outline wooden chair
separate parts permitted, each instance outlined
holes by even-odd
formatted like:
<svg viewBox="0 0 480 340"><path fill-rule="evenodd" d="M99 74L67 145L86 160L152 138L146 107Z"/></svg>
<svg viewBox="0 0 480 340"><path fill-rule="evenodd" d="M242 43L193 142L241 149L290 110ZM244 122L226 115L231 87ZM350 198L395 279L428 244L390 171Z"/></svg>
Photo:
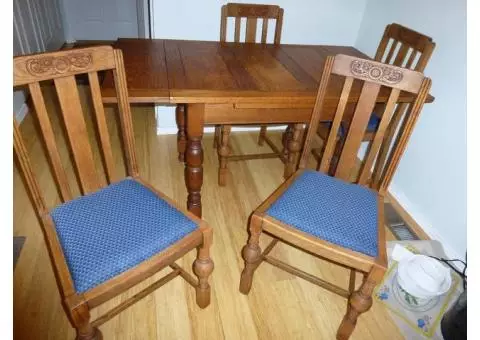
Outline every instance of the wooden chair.
<svg viewBox="0 0 480 340"><path fill-rule="evenodd" d="M377 61L414 70L419 72L423 72L428 63L435 48L435 44L432 38L405 27L396 23L393 23L386 26L384 33L376 52L374 60ZM363 141L370 142L374 139L375 134L378 128L380 119L377 113L385 109L380 105L376 105L369 121ZM391 126L388 128L390 136L398 128L399 120L407 108L409 104L403 104L398 107L394 115ZM331 126L331 122L324 122L319 125L317 133L320 138L324 141L326 140ZM339 148L345 135L345 130L349 127L342 123L339 135ZM321 149L314 149L313 153L319 162L321 158Z"/></svg>
<svg viewBox="0 0 480 340"><path fill-rule="evenodd" d="M300 169L281 186L253 212L249 224L249 239L242 251L245 267L241 276L240 291L247 295L251 288L254 271L264 261L347 298L349 302L346 314L337 332L337 339L348 339L353 331L359 315L371 307L373 289L382 278L387 267L383 203L385 194L430 89L431 81L418 72L344 55L329 56L326 62L300 162ZM310 254L351 269L348 290L313 276L268 255L278 241L291 245ZM342 92L327 141L319 172L305 169L319 121L322 115L325 94L330 76L345 76ZM387 125L392 116L400 91L406 91L416 94L416 99L406 115L384 168L376 166L375 159L382 144ZM381 88L389 96L376 134L358 176L352 174L357 158L357 153L378 93ZM354 80L364 84L333 177L324 173L329 169L335 147L335 142L352 84ZM259 237L263 231L275 239L262 252L259 246ZM355 271L364 273L363 283L355 290ZM370 170L375 163L373 176Z"/></svg>
<svg viewBox="0 0 480 340"><path fill-rule="evenodd" d="M208 278L213 270L213 263L208 252L212 241L212 229L203 221L184 209L140 178L136 158L132 125L122 53L109 46L95 47L24 56L14 58L14 86L28 86L62 203L52 208L48 207L34 175L18 124L14 119L14 150L30 196L41 225L58 284L65 311L77 333L77 339L101 339L102 335L97 327L154 290L177 276L181 276L196 289L197 304L203 309L210 304L210 289ZM116 170L100 91L97 71L112 70L115 78L121 129L128 177L121 179ZM52 80L56 90L81 192L80 197L73 197L42 94L40 82ZM105 173L97 171L78 92L75 75L88 74L101 155L104 162ZM166 276L94 321L90 321L90 310L146 279L167 266L173 270ZM174 262L195 247L199 251L193 265L198 281Z"/></svg>
<svg viewBox="0 0 480 340"><path fill-rule="evenodd" d="M241 22L242 18L246 18L246 22L245 43L256 43L257 29L258 20L262 20L261 43L266 45L269 23L269 19L275 19L275 30L273 40L273 44L280 44L283 21L283 9L275 5L266 5L230 3L222 6L221 17L220 42L227 42L227 24L228 18L234 18L235 29L234 34L234 42L240 43ZM215 126L214 148L217 148L219 163L219 185L225 185L227 173L227 162L233 160L243 160L273 158L279 158L285 161L287 146L287 137L285 132L283 138L283 150L279 150L266 134L267 130L267 125L261 125L258 140L258 144L263 145L265 141L272 149L273 153L254 154L242 155L232 155L228 144L231 131L231 125Z"/></svg>

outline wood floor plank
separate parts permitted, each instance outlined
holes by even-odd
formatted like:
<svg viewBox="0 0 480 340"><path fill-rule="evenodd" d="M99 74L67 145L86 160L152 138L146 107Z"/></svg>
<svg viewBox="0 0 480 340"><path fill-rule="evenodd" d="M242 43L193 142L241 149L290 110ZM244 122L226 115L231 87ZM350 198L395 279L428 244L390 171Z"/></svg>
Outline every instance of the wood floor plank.
<svg viewBox="0 0 480 340"><path fill-rule="evenodd" d="M261 265L255 274L252 290L247 297L239 293L238 286L243 263L240 252L247 238L247 221L250 214L283 180L283 163L276 159L229 163L230 172L226 187L217 186L217 158L212 146L212 136L207 134L204 138L204 183L202 193L204 208L204 217L215 230L212 251L215 268L211 278L212 301L209 307L201 311L195 303L195 290L178 277L107 322L100 327L105 339L287 339L332 339L345 312L346 300L265 263ZM14 273L14 339L73 339L75 334L63 311L41 231L19 175L14 168L14 235L27 237ZM154 109L149 106L137 106L132 111L140 174L157 188L179 202L184 202L186 195L182 166L176 158L176 136L157 136ZM21 129L41 186L46 192L47 205L58 204L58 196L32 116L27 114ZM280 243L270 254L275 257L299 267L324 279L348 286L348 271L307 255ZM351 339L384 339L386 333L390 339L402 339L401 335L382 305L374 303L371 311L361 316ZM92 318L97 317L155 281L171 269L165 270L92 311ZM119 145L118 129L115 109L108 107L106 114L117 171L124 171ZM54 110L50 110L52 123L61 144L60 153L75 195L78 191L65 142L60 131L61 124ZM231 147L242 152L257 152L256 133L238 133L231 137ZM179 263L190 273L195 254L192 250ZM88 89L79 88L87 120L91 117L84 95ZM264 248L270 241L269 236L262 236L260 245ZM94 161L101 167L99 151L94 149ZM95 138L92 124L87 122L90 137ZM48 109L54 109L55 101L46 99ZM280 146L281 135L273 133L274 140Z"/></svg>

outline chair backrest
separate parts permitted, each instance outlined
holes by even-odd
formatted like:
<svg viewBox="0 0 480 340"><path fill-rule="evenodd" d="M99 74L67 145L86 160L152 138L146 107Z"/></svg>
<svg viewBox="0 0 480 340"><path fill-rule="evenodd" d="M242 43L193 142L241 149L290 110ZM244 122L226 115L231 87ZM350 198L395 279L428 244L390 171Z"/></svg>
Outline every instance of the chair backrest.
<svg viewBox="0 0 480 340"><path fill-rule="evenodd" d="M380 42L374 59L377 61L421 72L423 72L429 61L436 45L432 38L395 23L393 23L386 26L383 36Z"/></svg>
<svg viewBox="0 0 480 340"><path fill-rule="evenodd" d="M431 57L436 45L432 38L395 23L386 26L383 36L380 42L375 56L375 60L381 62L414 70L423 73ZM377 161L377 166L383 166L387 160L386 156L392 144L394 136L409 105L408 103L402 103L396 106L391 122L387 128L385 140L381 148ZM383 106L377 105L374 111L382 110ZM378 176L373 179L378 181Z"/></svg>
<svg viewBox="0 0 480 340"><path fill-rule="evenodd" d="M373 61L345 55L328 56L325 64L302 155L300 161L300 168L305 168L312 146L312 142L324 109L324 101L329 81L332 76L343 76L345 79L328 138L325 145L319 170L323 172L329 172L336 145L339 127L344 115L353 82L360 82L362 87L352 118L349 128L338 156L338 162L333 172L334 176L346 181L353 182L370 187L382 193L386 190L399 163L400 158L403 153L430 89L431 82L429 78L424 77L422 73ZM385 132L393 113L401 91L409 92L416 95L415 100L406 113L394 144L391 148L386 162L378 167L376 161L379 151L384 141ZM382 91L390 89L384 111L379 124L378 130L365 155L359 174L355 176L358 152L381 87Z"/></svg>
<svg viewBox="0 0 480 340"><path fill-rule="evenodd" d="M138 176L137 163L134 150L134 143L131 117L122 52L109 46L95 47L15 57L13 61L14 77L14 86L28 86L36 115L47 152L48 158L63 203L72 199L72 193L60 155L56 137L47 110L40 82L53 80L60 106L66 134L75 166L81 193L86 194L97 190L119 179L116 171L104 109L101 97L98 71L113 70L117 95L120 122L128 176ZM88 74L93 109L105 173L101 177L96 166L75 77L79 74ZM44 213L46 208L32 169L18 125L14 118L14 148L29 191L34 200L37 212Z"/></svg>
<svg viewBox="0 0 480 340"><path fill-rule="evenodd" d="M258 19L262 19L262 24L261 43L267 43L267 39L269 19L275 19L275 32L273 42L275 44L279 44L281 39L281 34L283 22L283 9L278 6L274 5L248 4L233 3L229 3L222 6L221 15L220 40L222 42L227 42L227 21L229 17L233 17L235 26L234 37L234 42L240 43L241 24L242 18L246 18L246 24L245 43L255 43L257 34L257 23Z"/></svg>

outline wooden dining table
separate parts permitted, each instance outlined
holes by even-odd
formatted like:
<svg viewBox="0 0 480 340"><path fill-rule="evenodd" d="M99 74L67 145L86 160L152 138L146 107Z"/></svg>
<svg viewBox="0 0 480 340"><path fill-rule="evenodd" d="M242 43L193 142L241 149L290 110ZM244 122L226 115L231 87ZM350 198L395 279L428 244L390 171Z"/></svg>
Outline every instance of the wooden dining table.
<svg viewBox="0 0 480 340"><path fill-rule="evenodd" d="M177 116L179 152L185 152L185 181L188 193L187 208L198 216L202 215L201 191L203 180L203 159L202 138L205 125L276 123L294 124L294 131L302 129L303 125L309 122L325 60L328 55L345 54L362 58L370 58L352 46L316 45L225 43L210 41L198 41L155 39L119 39L115 44L123 53L130 103L185 104L186 110ZM327 91L322 120L332 120L344 80L333 77ZM102 84L102 96L104 103L116 103L113 78L108 73ZM300 140L293 140L288 147L288 152L295 156L286 165L286 175L294 172L301 147ZM360 94L361 84L354 84L349 99L349 105L354 106ZM382 88L377 99L378 103L387 102L389 91ZM402 92L398 102L411 102L414 98L413 94ZM301 133L293 133L296 139L300 139ZM426 102L434 101L431 95Z"/></svg>

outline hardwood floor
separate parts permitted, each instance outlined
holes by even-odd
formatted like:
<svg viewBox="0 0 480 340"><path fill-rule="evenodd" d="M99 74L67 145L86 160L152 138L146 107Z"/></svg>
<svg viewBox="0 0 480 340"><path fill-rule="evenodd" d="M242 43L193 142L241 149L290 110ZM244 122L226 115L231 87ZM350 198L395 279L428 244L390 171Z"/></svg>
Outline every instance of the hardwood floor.
<svg viewBox="0 0 480 340"><path fill-rule="evenodd" d="M329 292L264 263L256 272L252 290L248 297L239 293L238 286L243 263L240 252L247 238L247 219L252 210L282 182L283 166L279 159L229 163L230 174L225 188L217 185L217 157L212 147L212 135L205 135L203 144L205 152L203 198L203 216L215 230L212 251L215 269L212 275L212 304L203 311L196 306L194 290L181 279L175 279L100 327L106 339L334 339L337 328L346 310L346 300ZM14 273L14 339L73 339L75 335L63 311L41 231L21 179L15 166L14 173L14 236L26 236L26 241ZM154 111L151 106L133 107L134 127L141 175L156 187L184 205L186 198L182 164L177 161L176 136L157 136ZM20 126L41 186L45 191L47 203L53 205L59 200L35 126L33 117L29 114ZM271 254L324 279L348 286L348 271L314 258L289 247L278 245ZM375 301L371 311L361 316L351 339L403 339L384 308ZM92 311L92 318L96 317L153 282L170 270L166 269L138 286ZM243 153L259 150L256 144L257 133L238 133L231 137L232 148ZM46 101L51 111L51 119L58 137L65 164L69 164L69 152L65 146L55 106L55 99ZM123 166L118 149L114 109L107 109L113 146L117 151L116 159L119 170ZM195 254L191 251L181 264L190 270ZM72 167L66 165L71 185L76 187ZM90 109L82 87L81 93L87 113ZM280 144L280 133L271 135ZM260 241L263 248L269 240L265 237ZM102 166L96 149L96 162ZM95 136L90 123L91 138Z"/></svg>

